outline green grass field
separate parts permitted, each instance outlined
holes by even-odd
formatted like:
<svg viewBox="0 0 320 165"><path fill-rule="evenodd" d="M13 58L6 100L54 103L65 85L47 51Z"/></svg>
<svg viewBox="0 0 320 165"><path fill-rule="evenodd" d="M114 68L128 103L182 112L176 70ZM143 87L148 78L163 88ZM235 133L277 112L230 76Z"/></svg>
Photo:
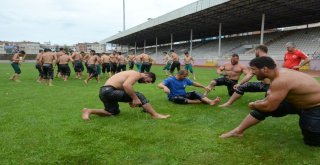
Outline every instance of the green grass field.
<svg viewBox="0 0 320 165"><path fill-rule="evenodd" d="M263 98L263 93L247 94L232 106L224 109L207 105L177 105L168 101L162 90L155 86L165 78L160 66L154 66L151 70L157 74L157 80L155 84L135 84L134 89L143 93L158 112L172 115L168 120L155 120L138 108L132 109L125 103L120 103L121 113L117 117L104 117L92 116L90 122L84 122L81 118L81 111L84 107L93 108L102 108L103 106L98 97L99 87L103 85L104 81L98 84L94 81L90 81L89 85L85 86L82 81L76 79L73 71L69 82L64 82L60 79L55 79L52 87L36 83L37 71L32 64L25 63L21 66L22 72L20 84L8 79L13 72L10 64L0 64L0 164L129 164L190 164L194 165L203 164L320 164L320 149L304 145L298 124L298 116L288 116L280 118L269 118L258 125L248 130L242 138L220 139L218 135L235 127L250 112L246 105L251 101ZM215 70L206 68L194 68L197 74L198 82L207 85L211 79L217 77ZM226 87L216 87L215 91L210 93L209 97L214 98L219 95L224 103L228 98ZM188 91L194 90L203 91L189 86Z"/></svg>

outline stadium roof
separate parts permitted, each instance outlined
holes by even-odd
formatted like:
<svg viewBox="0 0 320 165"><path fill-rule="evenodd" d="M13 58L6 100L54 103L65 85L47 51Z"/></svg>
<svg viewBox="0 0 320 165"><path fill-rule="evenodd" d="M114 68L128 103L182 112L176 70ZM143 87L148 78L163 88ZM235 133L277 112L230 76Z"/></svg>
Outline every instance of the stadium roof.
<svg viewBox="0 0 320 165"><path fill-rule="evenodd" d="M126 45L128 44L133 45L136 41L138 47L143 46L145 39L148 46L149 45L155 45L156 37L158 38L158 44L170 43L171 39L170 35L172 32L174 42L190 40L190 29L193 29L193 39L205 38L219 35L219 23L222 23L222 35L227 35L253 31L259 31L261 27L262 14L265 13L265 29L293 26L320 22L320 1L318 0L201 0L151 20L105 39L100 42L103 43L113 43Z"/></svg>

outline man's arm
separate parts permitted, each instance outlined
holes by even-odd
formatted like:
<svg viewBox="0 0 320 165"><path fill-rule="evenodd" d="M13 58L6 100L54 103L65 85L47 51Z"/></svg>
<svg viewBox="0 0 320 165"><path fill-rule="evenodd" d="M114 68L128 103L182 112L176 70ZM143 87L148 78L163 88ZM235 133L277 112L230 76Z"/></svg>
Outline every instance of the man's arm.
<svg viewBox="0 0 320 165"><path fill-rule="evenodd" d="M239 81L236 85L235 84L233 88L235 89L239 87L241 85L247 82L252 79L253 75L254 76L251 69L245 66L243 66L243 73L246 75L241 79L243 80Z"/></svg>
<svg viewBox="0 0 320 165"><path fill-rule="evenodd" d="M199 83L195 82L193 82L192 86L193 84L193 86L202 88L206 90L206 91L210 91L210 89Z"/></svg>
<svg viewBox="0 0 320 165"><path fill-rule="evenodd" d="M194 65L195 61L192 56L191 58L191 64Z"/></svg>
<svg viewBox="0 0 320 165"><path fill-rule="evenodd" d="M164 92L168 94L170 93L170 89L165 85L161 82L161 83L158 84L158 88L163 89Z"/></svg>
<svg viewBox="0 0 320 165"><path fill-rule="evenodd" d="M293 69L301 68L302 67L311 61L312 60L308 57L304 59L298 66L294 66Z"/></svg>
<svg viewBox="0 0 320 165"><path fill-rule="evenodd" d="M311 60L304 52L300 51L297 55L304 60L297 66L294 66L293 69L297 69L302 67L311 61Z"/></svg>
<svg viewBox="0 0 320 165"><path fill-rule="evenodd" d="M270 87L268 96L263 100L258 100L254 102L250 102L248 106L252 109L256 109L263 112L271 112L277 109L280 104L286 97L289 91L288 85L287 85L285 81L274 81Z"/></svg>
<svg viewBox="0 0 320 165"><path fill-rule="evenodd" d="M218 68L217 71L217 72L220 76L225 68L225 64L224 64Z"/></svg>
<svg viewBox="0 0 320 165"><path fill-rule="evenodd" d="M72 59L74 59L76 55L76 52L73 52L71 56Z"/></svg>
<svg viewBox="0 0 320 165"><path fill-rule="evenodd" d="M69 57L69 59L71 62L75 62L74 61L72 57Z"/></svg>
<svg viewBox="0 0 320 165"><path fill-rule="evenodd" d="M123 84L123 87L126 93L131 97L133 101L132 102L133 105L140 105L141 103L141 102L137 96L136 95L134 90L133 89L133 84L140 78L139 74L136 74L129 76L125 81Z"/></svg>

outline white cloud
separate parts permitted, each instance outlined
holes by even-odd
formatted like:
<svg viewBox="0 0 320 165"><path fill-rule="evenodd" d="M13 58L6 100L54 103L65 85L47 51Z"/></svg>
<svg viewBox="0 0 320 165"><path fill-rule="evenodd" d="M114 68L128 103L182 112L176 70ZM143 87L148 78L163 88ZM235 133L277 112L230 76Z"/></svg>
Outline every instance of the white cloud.
<svg viewBox="0 0 320 165"><path fill-rule="evenodd" d="M0 19L0 40L17 41L25 40L39 42L49 41L59 44L75 44L79 42L91 42L98 41L115 34L122 29L122 0L11 0L1 2ZM168 0L126 0L126 29L130 28L147 21L147 18L154 18L196 1L197 0L178 0L174 1Z"/></svg>

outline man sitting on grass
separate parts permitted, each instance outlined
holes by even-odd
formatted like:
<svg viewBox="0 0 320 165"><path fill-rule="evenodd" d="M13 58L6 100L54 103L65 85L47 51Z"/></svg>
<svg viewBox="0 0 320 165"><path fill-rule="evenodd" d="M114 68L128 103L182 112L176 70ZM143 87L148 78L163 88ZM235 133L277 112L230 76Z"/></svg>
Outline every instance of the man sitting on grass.
<svg viewBox="0 0 320 165"><path fill-rule="evenodd" d="M185 89L187 85L190 86L200 87L205 89L207 91L211 90L201 84L196 82L192 82L191 80L187 78L189 73L185 70L179 70L176 76L173 76L166 79L161 83L157 85L159 88L164 90L164 92L168 94L168 99L173 102L175 103L182 104L189 104L206 103L210 105L215 105L220 101L220 97L215 98L217 99L211 100L203 95L195 91L191 92L186 92Z"/></svg>
<svg viewBox="0 0 320 165"><path fill-rule="evenodd" d="M135 107L140 106L155 119L164 119L170 117L170 115L163 115L156 112L151 105L144 95L140 93L133 90L133 86L136 82L141 83L154 83L156 79L155 74L150 72L142 73L137 72L132 70L130 71L124 71L116 74L111 77L107 81L104 86L101 87L99 95L100 99L104 104L105 109L92 109L84 108L83 111L82 117L85 121L90 119L90 114L98 115L103 117L107 116L116 115L120 113L119 105L118 102L129 102L131 107Z"/></svg>

